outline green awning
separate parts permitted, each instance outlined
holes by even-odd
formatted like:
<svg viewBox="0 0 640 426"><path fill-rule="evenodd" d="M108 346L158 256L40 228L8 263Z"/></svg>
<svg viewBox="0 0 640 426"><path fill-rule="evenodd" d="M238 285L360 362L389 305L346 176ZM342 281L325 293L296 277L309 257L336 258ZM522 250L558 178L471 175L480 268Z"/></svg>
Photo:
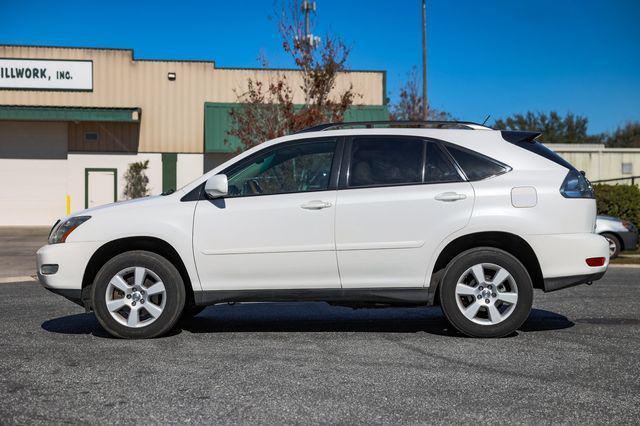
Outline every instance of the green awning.
<svg viewBox="0 0 640 426"><path fill-rule="evenodd" d="M26 106L0 105L0 120L17 120L40 121L97 121L120 122L138 122L140 119L140 108L95 108L73 107L47 107Z"/></svg>

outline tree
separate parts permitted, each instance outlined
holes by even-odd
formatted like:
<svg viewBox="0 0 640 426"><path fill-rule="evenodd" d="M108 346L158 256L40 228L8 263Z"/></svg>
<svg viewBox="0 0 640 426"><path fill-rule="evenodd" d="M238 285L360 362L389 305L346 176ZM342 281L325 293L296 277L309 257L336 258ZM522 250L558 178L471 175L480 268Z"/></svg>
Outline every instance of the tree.
<svg viewBox="0 0 640 426"><path fill-rule="evenodd" d="M328 34L319 41L305 37L305 18L300 14L301 6L300 0L286 0L282 5L282 10L279 26L284 51L290 55L302 76L302 84L298 87L304 94L305 102L301 105L294 105L294 88L283 73L278 74L275 79L266 83L258 80L248 79L246 92L236 93L238 103L243 104L241 108L232 109L230 113L232 125L228 135L237 137L240 142L239 152L245 150L266 140L285 135L324 122L342 122L346 110L351 106L358 95L354 92L352 86L337 94L335 88L336 79L339 73L345 71L350 50L340 38ZM315 23L311 19L311 27Z"/></svg>
<svg viewBox="0 0 640 426"><path fill-rule="evenodd" d="M540 139L545 142L564 143L602 143L603 140L602 135L587 135L588 118L570 113L563 117L553 110L548 114L541 112L532 112L530 111L524 114L516 114L505 119L497 119L494 124L494 128L501 130L537 131L542 133Z"/></svg>
<svg viewBox="0 0 640 426"><path fill-rule="evenodd" d="M124 194L125 198L130 199L139 198L147 196L149 192L148 185L149 180L145 172L148 168L149 160L145 160L144 162L138 162L129 164L129 167L124 176L125 182Z"/></svg>
<svg viewBox="0 0 640 426"><path fill-rule="evenodd" d="M612 134L606 136L606 144L610 147L640 147L640 122L629 122L615 130Z"/></svg>
<svg viewBox="0 0 640 426"><path fill-rule="evenodd" d="M397 104L393 105L391 115L391 120L414 121L423 121L423 113L422 94L420 88L420 84L417 70L415 67L407 74L407 79L401 87L399 95L399 100ZM447 112L428 107L428 119L437 121L452 120L451 114Z"/></svg>

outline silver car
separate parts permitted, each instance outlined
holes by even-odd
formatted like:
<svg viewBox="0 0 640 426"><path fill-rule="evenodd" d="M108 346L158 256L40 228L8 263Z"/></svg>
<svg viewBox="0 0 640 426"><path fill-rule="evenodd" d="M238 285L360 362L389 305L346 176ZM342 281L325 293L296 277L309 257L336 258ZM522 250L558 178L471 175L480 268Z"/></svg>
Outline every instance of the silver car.
<svg viewBox="0 0 640 426"><path fill-rule="evenodd" d="M634 250L638 243L638 228L632 223L612 216L598 215L596 222L596 232L606 238L609 242L610 254L610 258L616 258L622 250Z"/></svg>

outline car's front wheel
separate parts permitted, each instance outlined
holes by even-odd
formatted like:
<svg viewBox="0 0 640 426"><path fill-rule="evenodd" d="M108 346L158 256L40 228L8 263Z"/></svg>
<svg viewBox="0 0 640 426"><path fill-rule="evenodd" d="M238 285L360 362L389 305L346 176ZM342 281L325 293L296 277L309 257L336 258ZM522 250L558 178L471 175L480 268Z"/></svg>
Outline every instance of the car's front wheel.
<svg viewBox="0 0 640 426"><path fill-rule="evenodd" d="M92 291L92 303L97 318L106 331L117 337L126 338L152 338L166 333L174 326L182 314L186 296L183 281L180 274L170 261L157 254L145 251L131 251L116 256L110 260L100 269L94 281Z"/></svg>
<svg viewBox="0 0 640 426"><path fill-rule="evenodd" d="M526 269L518 259L503 250L486 247L465 251L453 259L446 268L439 291L441 306L447 318L458 331L471 337L501 337L513 333L528 317L532 304L533 292L531 279Z"/></svg>

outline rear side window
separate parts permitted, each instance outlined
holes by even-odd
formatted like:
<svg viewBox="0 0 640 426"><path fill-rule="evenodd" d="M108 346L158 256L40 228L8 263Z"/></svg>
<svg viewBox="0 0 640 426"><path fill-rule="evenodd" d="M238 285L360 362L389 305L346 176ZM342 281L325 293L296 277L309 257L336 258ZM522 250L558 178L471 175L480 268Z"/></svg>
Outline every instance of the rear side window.
<svg viewBox="0 0 640 426"><path fill-rule="evenodd" d="M421 140L413 139L369 137L362 137L353 139L349 172L349 187L360 187L380 185L394 185L418 183L422 183L423 144Z"/></svg>
<svg viewBox="0 0 640 426"><path fill-rule="evenodd" d="M510 142L520 147L543 157L558 164L571 170L575 169L571 164L561 157L556 153L539 142L535 141L530 142Z"/></svg>
<svg viewBox="0 0 640 426"><path fill-rule="evenodd" d="M425 182L426 183L457 182L462 180L460 175L442 150L433 142L428 142L426 149Z"/></svg>
<svg viewBox="0 0 640 426"><path fill-rule="evenodd" d="M481 180L508 172L510 168L504 164L476 152L454 146L447 143L446 148L467 176L468 180L473 181Z"/></svg>

